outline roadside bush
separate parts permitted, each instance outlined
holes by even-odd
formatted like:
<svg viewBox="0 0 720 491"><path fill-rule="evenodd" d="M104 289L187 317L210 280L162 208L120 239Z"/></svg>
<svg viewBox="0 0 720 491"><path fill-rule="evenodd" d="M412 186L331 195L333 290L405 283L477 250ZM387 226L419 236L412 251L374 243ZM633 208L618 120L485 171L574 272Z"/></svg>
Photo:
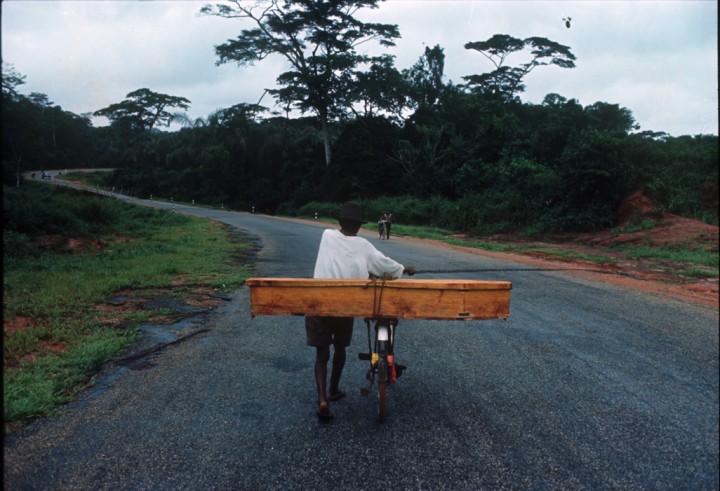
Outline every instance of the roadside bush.
<svg viewBox="0 0 720 491"><path fill-rule="evenodd" d="M321 217L337 218L342 204L327 202L312 201L292 211L287 209L287 213L306 217L314 217L316 213Z"/></svg>
<svg viewBox="0 0 720 491"><path fill-rule="evenodd" d="M37 257L37 250L32 245L27 235L11 230L3 230L3 249L6 259L11 258L16 258ZM7 266L7 262L5 262L3 266Z"/></svg>
<svg viewBox="0 0 720 491"><path fill-rule="evenodd" d="M127 233L140 231L151 219L167 224L178 223L182 220L181 216L161 212L151 208L133 206L124 202L41 183L26 182L21 188L3 187L3 222L4 230L26 235L31 238L47 234L90 238L111 230Z"/></svg>
<svg viewBox="0 0 720 491"><path fill-rule="evenodd" d="M19 188L3 187L3 222L4 230L9 230L30 235L32 237L42 234L56 234L65 232L78 234L86 227L81 220L71 212L72 205L63 199L64 194L50 186L31 182L27 182ZM43 203L40 207L37 203Z"/></svg>

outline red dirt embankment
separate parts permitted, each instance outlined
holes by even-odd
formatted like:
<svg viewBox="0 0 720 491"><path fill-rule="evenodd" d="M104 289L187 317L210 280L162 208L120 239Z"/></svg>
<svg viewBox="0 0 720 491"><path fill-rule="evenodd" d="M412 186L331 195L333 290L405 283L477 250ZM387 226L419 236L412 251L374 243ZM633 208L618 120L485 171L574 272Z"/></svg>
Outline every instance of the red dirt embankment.
<svg viewBox="0 0 720 491"><path fill-rule="evenodd" d="M652 203L642 190L638 190L627 198L618 209L617 228L594 233L556 234L541 243L529 243L547 249L565 250L589 255L606 257L610 261L601 264L575 260L561 260L551 254L533 253L520 255L512 254L514 260L533 264L562 263L566 268L569 263L581 269L590 269L604 272L578 271L579 275L591 277L595 280L607 282L652 293L657 293L718 308L719 304L718 277L704 278L687 274L694 266L678 260L648 259L631 259L625 251L613 246L642 246L663 247L681 250L703 249L718 255L719 227L696 220L666 213L658 216L654 213ZM517 242L527 246L529 242L495 237L500 243ZM631 226L644 223L649 226L641 228Z"/></svg>

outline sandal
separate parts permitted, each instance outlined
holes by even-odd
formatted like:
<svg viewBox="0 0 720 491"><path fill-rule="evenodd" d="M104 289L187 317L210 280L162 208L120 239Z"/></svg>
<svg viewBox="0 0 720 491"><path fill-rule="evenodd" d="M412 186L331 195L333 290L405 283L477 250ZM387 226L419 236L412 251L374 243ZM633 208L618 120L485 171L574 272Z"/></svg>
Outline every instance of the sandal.
<svg viewBox="0 0 720 491"><path fill-rule="evenodd" d="M329 420L333 418L334 414L330 411L329 406L327 402L321 402L318 407L317 414L320 420Z"/></svg>
<svg viewBox="0 0 720 491"><path fill-rule="evenodd" d="M328 395L328 400L331 401L337 401L347 396L346 392L339 390L336 394L332 394Z"/></svg>

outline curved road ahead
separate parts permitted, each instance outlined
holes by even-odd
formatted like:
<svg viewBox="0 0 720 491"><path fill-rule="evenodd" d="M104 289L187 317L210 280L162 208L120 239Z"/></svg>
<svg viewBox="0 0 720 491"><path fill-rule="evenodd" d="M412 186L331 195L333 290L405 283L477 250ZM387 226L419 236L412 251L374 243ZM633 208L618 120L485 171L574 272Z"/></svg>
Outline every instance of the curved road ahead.
<svg viewBox="0 0 720 491"><path fill-rule="evenodd" d="M332 405L337 418L330 424L319 423L315 414L314 351L305 346L303 319L296 317L250 317L247 287L239 290L203 323L210 330L160 351L146 370L119 369L62 414L35 424L25 436L5 438L5 489L143 490L254 489L300 490L317 489L475 490L480 489L718 489L718 311L583 280L560 272L492 271L440 276L513 281L511 313L507 321L462 322L402 321L399 327L396 358L409 367L389 396L387 422L375 423L375 399L360 397L367 366L354 356L368 347L364 324L358 319L342 384L349 397ZM256 276L311 276L322 227L289 220L176 205L177 211L219 220L259 237L263 247L257 256ZM523 269L521 265L398 238L383 242L368 237L389 256L423 270ZM173 205L132 200L160 208Z"/></svg>

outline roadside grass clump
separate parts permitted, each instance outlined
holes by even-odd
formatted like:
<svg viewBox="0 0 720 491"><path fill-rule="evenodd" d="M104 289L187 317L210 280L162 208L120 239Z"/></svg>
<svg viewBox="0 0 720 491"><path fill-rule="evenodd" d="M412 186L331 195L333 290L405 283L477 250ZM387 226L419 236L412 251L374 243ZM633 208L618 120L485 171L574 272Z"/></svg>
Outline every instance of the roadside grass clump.
<svg viewBox="0 0 720 491"><path fill-rule="evenodd" d="M4 373L3 396L5 422L46 415L58 404L72 400L96 371L135 340L139 323L166 312L154 311L115 313L111 323L98 305L118 291L171 287L179 292L208 287L226 291L239 287L250 274L251 264L238 264L237 260L249 247L249 243L232 240L229 228L218 223L60 188L48 184L30 182L17 189L4 187L3 276L3 369ZM51 246L43 245L49 235L64 238ZM70 248L68 238L88 247ZM62 229L54 220L61 215L65 217Z"/></svg>
<svg viewBox="0 0 720 491"><path fill-rule="evenodd" d="M612 235L619 235L625 233L632 233L640 231L649 230L653 228L656 224L655 220L649 219L644 219L637 223L631 223L625 226L612 228L610 231Z"/></svg>
<svg viewBox="0 0 720 491"><path fill-rule="evenodd" d="M559 260L572 261L581 261L599 264L603 264L612 263L612 259L603 255L596 255L581 253L574 251L534 245L510 244L504 244L484 241L457 239L447 239L446 241L453 244L478 248L492 252L502 252L524 254L536 254L544 256L553 257Z"/></svg>
<svg viewBox="0 0 720 491"><path fill-rule="evenodd" d="M391 230L391 236L393 234L404 235L423 239L446 240L452 237L452 232L448 230L436 227L413 225L397 224L393 224ZM365 224L365 228L377 230L377 225L373 223Z"/></svg>
<svg viewBox="0 0 720 491"><path fill-rule="evenodd" d="M681 271L680 274L682 276L696 278L718 278L719 274L717 269L713 270L702 269L697 267L693 267Z"/></svg>
<svg viewBox="0 0 720 491"><path fill-rule="evenodd" d="M451 231L436 227L428 227L412 225L393 224L392 229L393 233L419 238L438 240L453 245L476 248L494 252L521 253L534 253L566 260L579 260L601 264L613 262L611 258L603 255L591 255L572 251L534 245L510 244L481 240L455 234ZM366 225L365 228L373 228Z"/></svg>
<svg viewBox="0 0 720 491"><path fill-rule="evenodd" d="M622 251L627 258L634 259L648 259L672 262L681 262L693 265L713 268L717 272L719 264L719 256L717 251L710 251L704 248L692 248L676 246L672 247L630 246L622 246L617 249Z"/></svg>
<svg viewBox="0 0 720 491"><path fill-rule="evenodd" d="M95 328L84 335L80 341L73 345L66 351L49 353L43 356L23 360L18 367L4 369L4 421L8 422L47 415L58 405L71 402L85 386L87 379L101 368L105 362L128 346L136 338L134 329L111 330Z"/></svg>
<svg viewBox="0 0 720 491"><path fill-rule="evenodd" d="M456 245L486 250L492 252L507 252L509 253L518 251L523 247L512 244L505 244L497 242L468 238L462 238L449 236L442 240L452 245Z"/></svg>
<svg viewBox="0 0 720 491"><path fill-rule="evenodd" d="M574 261L581 261L599 264L606 264L611 263L614 261L607 256L582 253L569 250L561 250L550 248L534 246L528 246L519 248L520 251L527 253L535 253L555 257L561 260Z"/></svg>

